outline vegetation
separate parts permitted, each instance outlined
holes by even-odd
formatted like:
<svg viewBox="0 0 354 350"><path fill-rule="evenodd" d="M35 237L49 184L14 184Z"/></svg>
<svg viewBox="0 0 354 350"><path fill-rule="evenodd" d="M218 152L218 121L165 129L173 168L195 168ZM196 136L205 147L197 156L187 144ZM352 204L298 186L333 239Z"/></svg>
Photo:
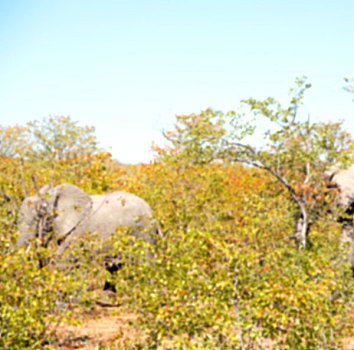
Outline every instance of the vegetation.
<svg viewBox="0 0 354 350"><path fill-rule="evenodd" d="M66 320L71 320L72 311L90 308L105 280L110 278L117 291L111 298L120 308L136 315L131 326L141 331L130 340L119 339L112 343L112 349L243 349L343 349L343 339L353 336L353 281L347 257L348 246L340 240L341 232L334 203L338 191L326 181L325 171L335 164L348 164L353 161L353 139L341 129L340 123L313 123L308 119L301 121L301 106L306 90L310 87L305 79L297 79L287 108L271 97L261 102L250 98L244 101L243 111L220 112L209 109L198 114L177 116L175 129L163 132L169 143L166 147L155 146L156 158L153 163L126 167L113 160L110 154L98 148L93 129L79 126L68 117L51 118L31 123L25 127L0 127L0 349L51 349L56 347L55 326ZM113 254L120 257L123 267L111 278L102 267L103 263L94 241L91 234L74 249L76 265L60 266L50 263L42 268L38 267L41 260L53 261L55 246L44 249L38 239L27 248L16 247L18 214L22 200L47 184L56 185L64 182L74 183L90 194L98 194L107 191L122 190L138 194L152 206L163 233L154 246L147 246L145 242L128 238L121 229L112 238ZM251 143L258 118L265 118L271 122L262 144ZM145 259L147 249L151 251L152 259Z"/></svg>

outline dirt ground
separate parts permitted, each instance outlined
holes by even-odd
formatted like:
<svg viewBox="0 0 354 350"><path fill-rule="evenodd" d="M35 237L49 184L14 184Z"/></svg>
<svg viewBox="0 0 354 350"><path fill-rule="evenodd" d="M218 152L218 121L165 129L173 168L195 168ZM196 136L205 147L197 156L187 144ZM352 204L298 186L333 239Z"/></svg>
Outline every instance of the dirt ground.
<svg viewBox="0 0 354 350"><path fill-rule="evenodd" d="M78 316L78 320L82 322L78 325L62 324L56 330L56 334L58 338L56 349L61 350L81 349L90 350L97 350L99 345L107 346L119 337L121 340L136 336L136 331L129 325L129 321L134 320L135 316L132 314L123 313L117 314L117 308L100 308L98 307L91 313L82 317Z"/></svg>
<svg viewBox="0 0 354 350"><path fill-rule="evenodd" d="M80 315L77 316L81 323L80 325L73 325L65 324L61 325L56 329L56 333L58 340L55 348L58 350L71 350L75 349L92 350L98 350L100 346L107 347L118 339L124 340L136 336L138 331L132 328L132 326L128 323L136 318L133 314L125 313L121 312L119 308L114 308L96 307L90 314ZM343 350L354 350L354 338L345 338L343 341ZM268 350L273 350L273 342L264 340L262 348Z"/></svg>

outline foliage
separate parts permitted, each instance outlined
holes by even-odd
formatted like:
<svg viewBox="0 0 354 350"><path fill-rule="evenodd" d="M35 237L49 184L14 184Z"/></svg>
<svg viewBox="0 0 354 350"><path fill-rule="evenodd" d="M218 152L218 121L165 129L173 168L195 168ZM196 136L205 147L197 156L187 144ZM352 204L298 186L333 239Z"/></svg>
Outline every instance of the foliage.
<svg viewBox="0 0 354 350"><path fill-rule="evenodd" d="M323 217L313 228L311 243L306 251L297 250L284 234L291 226L291 216L286 214L293 205L269 176L253 169L217 164L187 167L185 163L176 171L174 159L170 161L165 159L163 165L138 167L137 175L150 185L153 180L157 211L166 237L157 243L154 265L128 266L120 272L116 283L120 298L140 316L139 324L145 331L145 337L135 339L146 348L154 348L162 345L166 348L218 348L225 349L260 348L269 341L281 349L314 349L335 347L341 334L349 334L347 308L352 296L351 290L353 286L348 265L343 258L345 253L338 239L340 232L337 226L330 223L330 217ZM141 194L148 189L140 187ZM159 210L160 206L165 210L162 214Z"/></svg>
<svg viewBox="0 0 354 350"><path fill-rule="evenodd" d="M165 136L172 145L166 149L156 148L157 153L161 156L172 154L187 162L202 163L215 160L245 163L263 169L271 174L285 187L298 209L295 227L294 237L305 247L310 224L314 221L326 201L331 202L332 196L325 195L328 191L328 182L326 172L335 165L340 164L346 165L353 159L354 151L353 142L349 134L341 130L341 123L311 123L309 119L305 121L299 120L298 112L303 102L305 91L312 86L304 79L296 79L296 88L290 90L291 97L289 106L285 108L271 96L262 102L251 98L243 101L255 115L267 118L275 126L264 133L264 144L256 147L247 141L247 136L252 136L256 126L249 122L243 113L232 111L226 113L216 112L209 109L200 113L187 116L178 116L174 131L165 132Z"/></svg>
<svg viewBox="0 0 354 350"><path fill-rule="evenodd" d="M97 151L97 141L93 131L95 131L94 127L81 127L69 117L58 116L60 117L53 117L45 118L41 121L35 121L28 123L28 133L34 144L33 151L36 157L46 157L50 159L65 159L76 156L77 157L84 155L88 153L93 153Z"/></svg>
<svg viewBox="0 0 354 350"><path fill-rule="evenodd" d="M153 163L134 166L119 165L108 152L99 150L91 128L82 128L67 118L55 118L33 123L26 127L0 128L0 348L15 349L31 348L36 349L54 346L56 325L69 318L73 309L85 310L97 300L105 280L115 285L116 293L110 297L113 303L121 305L117 312L125 310L136 315L131 325L140 331L128 340L118 339L112 348L133 349L313 349L342 349L342 339L353 335L351 313L353 306L353 282L346 256L347 245L340 240L341 233L332 208L336 191L328 188L324 173L330 165L342 160L348 163L352 150L350 135L342 132L338 123L314 123L298 121L298 113L308 84L299 79L288 107L282 107L274 98L261 101L250 99L244 102L255 115L252 119L238 111L223 113L209 109L198 114L178 116L175 129L164 133L170 143L166 148L155 147L157 158ZM147 200L160 224L163 238L155 237L155 246L126 235L123 228L118 228L111 242L100 243L94 233L76 241L71 251L58 258L55 244L44 250L38 238L25 248L16 247L19 208L24 197L32 195L44 184L73 183L92 195L117 190L132 192ZM306 249L302 249L289 238L300 203L304 206L311 223L311 234L306 237ZM264 117L276 125L265 134L265 141L261 148L246 142L254 132L258 117ZM122 268L112 277L102 266L117 263ZM48 266L38 269L39 261L48 261Z"/></svg>
<svg viewBox="0 0 354 350"><path fill-rule="evenodd" d="M14 158L20 155L24 155L31 146L30 140L27 133L27 128L23 127L16 126L12 126L6 127L0 126L0 156L5 157L10 157Z"/></svg>
<svg viewBox="0 0 354 350"><path fill-rule="evenodd" d="M66 270L60 269L52 264L39 269L39 260L48 260L53 254L53 250L40 248L40 242L36 241L31 242L38 248L17 248L11 241L11 237L1 235L0 241L0 349L20 349L29 348L40 349L53 340L52 327L66 320L70 320L70 316L72 309L71 304L76 300L87 300L85 293L87 282L78 277L78 271L68 274Z"/></svg>
<svg viewBox="0 0 354 350"><path fill-rule="evenodd" d="M86 190L100 192L105 191L111 186L119 172L109 153L100 151L96 148L91 128L80 128L68 118L50 118L42 123L36 121L25 127L1 127L0 188L0 244L0 316L0 348L12 349L39 348L51 339L51 332L53 325L58 324L70 316L73 302L87 305L87 286L94 274L98 279L97 266L92 258L92 240L87 239L85 249L81 244L78 248L82 268L60 268L54 265L39 269L39 261L51 261L56 251L55 247L43 250L40 242L33 242L27 250L16 247L18 215L19 208L24 197L35 193L40 186L62 182L76 182ZM88 276L87 271L92 271Z"/></svg>

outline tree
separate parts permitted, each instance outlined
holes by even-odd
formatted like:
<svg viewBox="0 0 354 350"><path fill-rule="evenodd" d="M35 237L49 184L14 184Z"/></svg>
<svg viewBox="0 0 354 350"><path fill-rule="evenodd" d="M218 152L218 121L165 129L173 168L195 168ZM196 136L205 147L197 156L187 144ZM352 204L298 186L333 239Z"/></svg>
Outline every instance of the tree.
<svg viewBox="0 0 354 350"><path fill-rule="evenodd" d="M353 157L353 141L350 135L341 129L341 123L312 123L309 118L303 121L300 117L299 110L302 104L306 90L312 86L303 78L296 78L295 87L290 90L290 101L288 107L283 107L278 101L271 97L261 101L252 98L242 101L254 115L256 119L249 121L244 113L237 111L232 111L225 113L209 109L200 113L186 116L177 116L175 130L163 133L172 146L168 149L155 148L160 156L164 156L169 152L186 160L198 163L203 163L217 160L222 161L239 162L260 168L271 174L288 192L294 204L297 208L295 215L295 230L292 236L305 248L310 224L314 221L323 205L332 196L324 196L329 192L327 179L325 175L326 171L336 164L347 164ZM248 142L249 136L253 135L255 130L254 120L258 122L259 116L268 119L272 125L264 134L264 141L262 145L257 147Z"/></svg>
<svg viewBox="0 0 354 350"><path fill-rule="evenodd" d="M352 294L352 283L339 239L340 231L338 226L327 220L328 215L319 218L312 227L312 241L305 250L292 249L292 242L284 239L284 232L291 231L291 220L289 208L293 211L292 197L284 191L271 173L258 168L226 161L220 158L221 153L212 143L221 147L223 141L214 135L226 135L225 123L216 124L220 112L213 114L212 110L207 110L198 115L180 116L179 135L174 139L175 143L170 148L158 149L160 156L154 164L137 167L137 180L131 179L131 187L140 192L154 207L165 238L157 241L154 265L139 266L138 270L130 265L120 272L116 287L125 305L129 305L138 316L138 327L145 330L149 344L139 343L140 348L166 347L209 349L255 349L264 348L266 342L272 340L272 348L289 349L305 349L334 348L347 331L348 322L346 310L350 310L349 300ZM213 125L209 142L207 129L197 129ZM165 132L170 138L174 132Z"/></svg>
<svg viewBox="0 0 354 350"><path fill-rule="evenodd" d="M87 126L82 127L77 125L77 121L72 121L70 117L57 116L55 117L43 118L43 120L39 121L38 120L28 123L28 132L34 144L33 150L35 155L39 157L47 157L59 160L75 157L79 157L85 154L98 152L97 144L97 140L94 134L95 128Z"/></svg>
<svg viewBox="0 0 354 350"><path fill-rule="evenodd" d="M26 185L28 182L25 178L31 179L33 177L38 180L38 186L49 183L53 185L61 178L61 181L65 180L70 182L76 177L82 177L84 173L96 166L100 167L102 171L109 167L115 163L108 152L104 152L98 147L98 143L94 132L96 128L88 126L79 126L77 121L73 121L69 116L56 116L30 122L25 126L14 126L4 127L0 126L0 156L11 158L16 165L17 169L17 176L12 176L12 182L16 181L18 187L22 188L24 196L28 195ZM4 172L0 172L0 176L5 176ZM103 159L107 160L104 164Z"/></svg>
<svg viewBox="0 0 354 350"><path fill-rule="evenodd" d="M41 159L45 158L50 159L63 160L68 158L79 157L88 154L94 154L99 150L97 146L98 142L94 133L96 128L87 126L82 127L77 125L77 121L72 121L70 117L57 116L31 121L25 126L10 126L8 127L0 126L0 155L27 160L35 158Z"/></svg>
<svg viewBox="0 0 354 350"><path fill-rule="evenodd" d="M27 128L19 126L10 126L8 127L0 126L0 156L15 158L25 154L31 147L31 144Z"/></svg>

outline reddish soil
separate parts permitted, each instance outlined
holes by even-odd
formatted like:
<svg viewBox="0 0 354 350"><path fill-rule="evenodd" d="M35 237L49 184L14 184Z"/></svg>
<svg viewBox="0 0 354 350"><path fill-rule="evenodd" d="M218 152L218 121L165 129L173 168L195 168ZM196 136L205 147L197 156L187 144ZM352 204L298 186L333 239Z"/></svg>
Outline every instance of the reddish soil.
<svg viewBox="0 0 354 350"><path fill-rule="evenodd" d="M82 321L80 325L75 325L63 324L56 329L56 333L58 340L56 347L57 350L71 350L75 349L96 350L99 345L107 347L116 340L119 339L123 341L128 339L137 335L137 331L128 323L136 318L133 314L125 313L120 313L120 308L107 308L97 307L92 313L83 315L77 315L77 319ZM354 337L343 338L343 350L354 350ZM262 344L262 348L268 350L275 350L274 344L271 340L263 339Z"/></svg>
<svg viewBox="0 0 354 350"><path fill-rule="evenodd" d="M344 350L354 350L354 338L345 338L343 341L343 346Z"/></svg>
<svg viewBox="0 0 354 350"><path fill-rule="evenodd" d="M117 310L112 308L111 310L101 309L102 310L97 310L92 314L86 315L79 325L63 324L57 328L56 333L58 340L56 349L65 350L78 349L93 350L97 349L98 345L108 345L118 338L118 337L123 340L134 336L137 332L129 325L129 321L135 318L133 314L123 314L115 315Z"/></svg>

